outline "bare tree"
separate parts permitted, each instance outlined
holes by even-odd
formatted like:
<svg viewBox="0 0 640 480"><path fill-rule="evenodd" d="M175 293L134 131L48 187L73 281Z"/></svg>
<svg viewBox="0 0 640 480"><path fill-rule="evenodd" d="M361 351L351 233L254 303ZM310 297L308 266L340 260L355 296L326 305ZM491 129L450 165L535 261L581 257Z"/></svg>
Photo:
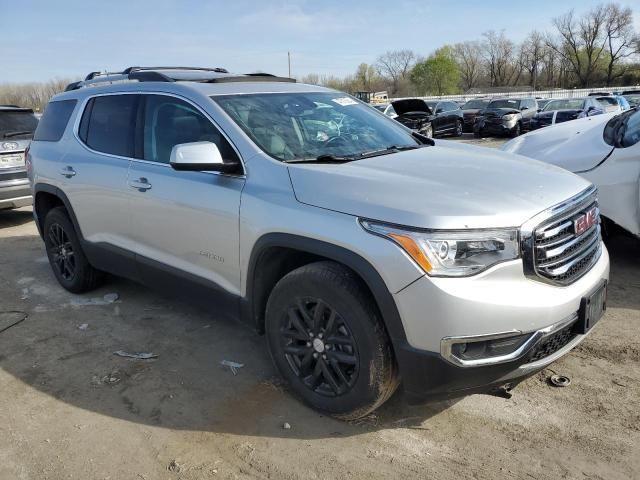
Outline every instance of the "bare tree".
<svg viewBox="0 0 640 480"><path fill-rule="evenodd" d="M57 79L46 82L38 83L10 84L0 84L0 104L8 104L31 108L37 111L42 111L52 96L63 91L72 80L64 79Z"/></svg>
<svg viewBox="0 0 640 480"><path fill-rule="evenodd" d="M559 35L559 41L549 38L546 43L548 47L553 49L569 63L581 87L586 87L592 84L605 47L604 36L606 17L606 8L600 5L588 12L577 20L573 10L562 16L554 19L553 23Z"/></svg>
<svg viewBox="0 0 640 480"><path fill-rule="evenodd" d="M398 92L400 84L407 78L410 72L417 59L416 54L410 50L397 50L395 51L388 51L384 54L378 57L376 61L376 68L381 74L389 78L392 84L393 93Z"/></svg>
<svg viewBox="0 0 640 480"><path fill-rule="evenodd" d="M455 44L453 50L454 57L459 67L462 86L465 91L477 86L483 73L482 56L482 50L479 42L471 41Z"/></svg>
<svg viewBox="0 0 640 480"><path fill-rule="evenodd" d="M633 28L633 14L631 8L627 7L623 7L614 3L610 3L605 6L606 17L605 28L606 46L608 53L606 84L609 87L615 79L621 77L627 72L623 60L634 54L638 43L638 38Z"/></svg>
<svg viewBox="0 0 640 480"><path fill-rule="evenodd" d="M529 74L530 78L530 87L535 91L538 83L538 74L546 54L546 47L543 36L542 34L535 30L529 34L529 35L523 43L521 47L521 61L524 68Z"/></svg>
<svg viewBox="0 0 640 480"><path fill-rule="evenodd" d="M515 44L505 36L503 31L498 34L495 30L491 30L482 34L485 39L483 43L483 50L492 86L506 86L511 84L514 78L518 78L521 71L521 66L515 56Z"/></svg>
<svg viewBox="0 0 640 480"><path fill-rule="evenodd" d="M301 77L299 81L304 84L321 85L321 81L319 75L315 73L310 73Z"/></svg>

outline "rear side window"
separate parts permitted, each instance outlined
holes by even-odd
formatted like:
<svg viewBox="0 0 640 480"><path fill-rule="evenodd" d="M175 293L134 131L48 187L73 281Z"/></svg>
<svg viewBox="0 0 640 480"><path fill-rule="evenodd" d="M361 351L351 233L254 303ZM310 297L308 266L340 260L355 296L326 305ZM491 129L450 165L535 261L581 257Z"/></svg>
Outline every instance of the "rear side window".
<svg viewBox="0 0 640 480"><path fill-rule="evenodd" d="M136 110L140 95L111 95L95 97L88 102L82 117L79 129L79 135L83 142L93 150L104 153L126 157L134 157L134 141L136 122Z"/></svg>
<svg viewBox="0 0 640 480"><path fill-rule="evenodd" d="M56 142L61 139L73 111L77 102L76 100L50 101L46 108L42 118L38 124L34 135L33 140L38 141L45 141Z"/></svg>

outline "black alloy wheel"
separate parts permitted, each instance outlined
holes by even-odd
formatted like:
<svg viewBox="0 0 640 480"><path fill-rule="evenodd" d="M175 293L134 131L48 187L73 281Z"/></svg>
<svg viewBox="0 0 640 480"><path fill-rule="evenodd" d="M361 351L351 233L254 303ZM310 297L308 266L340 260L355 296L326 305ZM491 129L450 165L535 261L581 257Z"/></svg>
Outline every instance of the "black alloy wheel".
<svg viewBox="0 0 640 480"><path fill-rule="evenodd" d="M309 389L318 394L331 397L343 395L351 389L358 375L359 358L354 337L338 312L321 299L308 297L296 299L296 305L289 309L286 320L280 330L282 346L287 361L292 371Z"/></svg>
<svg viewBox="0 0 640 480"><path fill-rule="evenodd" d="M75 276L76 272L76 261L74 249L69 237L62 226L58 223L54 223L49 226L47 234L49 241L47 245L52 267L56 269L60 277L67 281L71 282Z"/></svg>

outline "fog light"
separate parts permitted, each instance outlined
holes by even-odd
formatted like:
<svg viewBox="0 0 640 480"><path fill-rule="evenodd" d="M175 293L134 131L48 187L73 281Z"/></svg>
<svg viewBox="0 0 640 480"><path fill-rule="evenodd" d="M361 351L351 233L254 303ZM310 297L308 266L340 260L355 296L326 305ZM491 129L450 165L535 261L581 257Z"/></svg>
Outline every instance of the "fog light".
<svg viewBox="0 0 640 480"><path fill-rule="evenodd" d="M504 362L516 359L526 350L522 347L534 338L535 333L516 334L502 334L498 336L477 337L471 337L455 339L453 338L443 339L443 345L442 352L443 356L454 363L466 366L472 366Z"/></svg>

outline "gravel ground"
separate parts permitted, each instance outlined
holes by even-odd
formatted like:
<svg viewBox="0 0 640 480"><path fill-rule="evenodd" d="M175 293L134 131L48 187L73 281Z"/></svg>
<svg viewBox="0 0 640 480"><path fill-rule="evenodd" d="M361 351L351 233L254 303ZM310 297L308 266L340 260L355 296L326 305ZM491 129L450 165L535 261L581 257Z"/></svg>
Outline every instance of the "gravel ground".
<svg viewBox="0 0 640 480"><path fill-rule="evenodd" d="M640 477L640 242L617 237L609 244L612 262L609 310L584 344L552 366L552 370L572 378L569 388L555 388L547 384L549 369L519 385L511 400L478 394L455 401L408 407L400 391L374 415L353 424L324 417L295 401L281 385L269 361L262 337L212 311L202 311L124 280L114 279L98 291L77 297L59 288L51 273L29 209L0 213L0 479L78 479L327 478L376 479L380 478L497 479L625 479ZM155 353L157 359L139 360L118 357L112 353L118 350ZM235 373L219 364L223 359L245 364Z"/></svg>

